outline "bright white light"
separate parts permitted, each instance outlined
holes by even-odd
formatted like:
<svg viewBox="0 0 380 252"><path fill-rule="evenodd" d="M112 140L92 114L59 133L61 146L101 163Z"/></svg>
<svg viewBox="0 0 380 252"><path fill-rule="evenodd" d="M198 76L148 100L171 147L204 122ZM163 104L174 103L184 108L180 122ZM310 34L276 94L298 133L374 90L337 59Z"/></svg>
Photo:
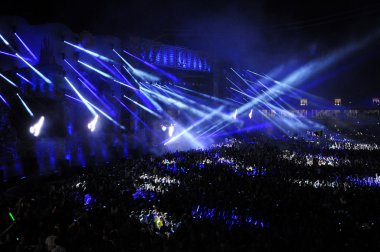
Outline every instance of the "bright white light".
<svg viewBox="0 0 380 252"><path fill-rule="evenodd" d="M16 87L17 87L17 85L9 79L0 73L0 77L1 77L7 81L7 82Z"/></svg>
<svg viewBox="0 0 380 252"><path fill-rule="evenodd" d="M237 116L238 110L236 109L233 115L233 119L236 120L237 118Z"/></svg>
<svg viewBox="0 0 380 252"><path fill-rule="evenodd" d="M167 127L163 125L161 128L163 132L164 130L164 133L167 129Z"/></svg>
<svg viewBox="0 0 380 252"><path fill-rule="evenodd" d="M29 108L25 102L17 92L16 94L20 100L27 111L30 115L30 116L34 117L34 115L30 108Z"/></svg>
<svg viewBox="0 0 380 252"><path fill-rule="evenodd" d="M98 115L95 115L95 117L88 125L88 127L92 133L95 129L96 125L96 124L98 120Z"/></svg>
<svg viewBox="0 0 380 252"><path fill-rule="evenodd" d="M169 127L168 133L169 137L172 137L174 132L174 127L172 123Z"/></svg>
<svg viewBox="0 0 380 252"><path fill-rule="evenodd" d="M0 37L4 44L8 46L9 44L7 40L0 34Z"/></svg>
<svg viewBox="0 0 380 252"><path fill-rule="evenodd" d="M112 77L108 74L94 67L90 66L90 65L79 60L77 62L96 72L103 76L107 78L112 79Z"/></svg>
<svg viewBox="0 0 380 252"><path fill-rule="evenodd" d="M29 130L31 134L32 134L36 137L40 136L39 135L44 122L44 116L41 116L41 117L37 123L30 127L30 130Z"/></svg>
<svg viewBox="0 0 380 252"><path fill-rule="evenodd" d="M251 108L249 115L249 118L252 119L252 115L253 111Z"/></svg>

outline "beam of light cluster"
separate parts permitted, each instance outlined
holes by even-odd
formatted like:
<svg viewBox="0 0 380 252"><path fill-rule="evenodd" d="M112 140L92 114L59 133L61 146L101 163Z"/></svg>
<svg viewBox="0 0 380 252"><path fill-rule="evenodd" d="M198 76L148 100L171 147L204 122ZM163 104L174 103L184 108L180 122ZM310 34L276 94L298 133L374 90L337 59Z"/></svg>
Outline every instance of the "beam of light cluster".
<svg viewBox="0 0 380 252"><path fill-rule="evenodd" d="M10 106L3 96L1 95L0 94L0 99L4 102L7 107L10 108Z"/></svg>
<svg viewBox="0 0 380 252"><path fill-rule="evenodd" d="M19 36L17 33L14 33L14 34L20 42L28 52L34 59L35 61L39 61L38 60L37 58L34 54L26 44Z"/></svg>
<svg viewBox="0 0 380 252"><path fill-rule="evenodd" d="M116 78L120 78L120 76L110 67L105 63L97 58L94 59L104 68Z"/></svg>
<svg viewBox="0 0 380 252"><path fill-rule="evenodd" d="M95 130L96 124L98 120L98 117L100 116L96 115L92 121L88 124L88 129L92 132Z"/></svg>
<svg viewBox="0 0 380 252"><path fill-rule="evenodd" d="M123 52L129 55L139 61L156 71L167 77L174 82L178 82L178 78L172 74L169 73L150 63L145 61L134 55L130 53L125 50L123 50Z"/></svg>
<svg viewBox="0 0 380 252"><path fill-rule="evenodd" d="M0 77L1 77L5 80L10 84L14 86L15 87L17 87L17 85L9 79L0 73Z"/></svg>
<svg viewBox="0 0 380 252"><path fill-rule="evenodd" d="M231 98L226 98L229 100L235 103L239 104L244 105L244 103L237 101Z"/></svg>
<svg viewBox="0 0 380 252"><path fill-rule="evenodd" d="M182 135L186 134L195 127L199 125L208 120L209 120L220 112L224 107L225 106L220 106L220 107L214 110L215 111L206 116L202 118L198 121L193 124L182 131L174 137L169 140L168 141L163 144L166 145L175 141L179 139ZM169 126L169 130L170 132L170 128ZM174 132L174 128L173 126L173 130ZM170 134L169 135L171 138Z"/></svg>
<svg viewBox="0 0 380 252"><path fill-rule="evenodd" d="M133 75L128 69L129 68L126 68L123 64L123 67L125 70L132 78L135 82L136 84L140 85L140 83Z"/></svg>
<svg viewBox="0 0 380 252"><path fill-rule="evenodd" d="M113 66L114 68L117 72L124 80L125 81L127 82L125 83L129 83L127 84L132 85L129 81L121 72L114 64Z"/></svg>
<svg viewBox="0 0 380 252"><path fill-rule="evenodd" d="M41 116L37 123L36 123L32 126L31 126L29 130L31 134L35 136L36 137L38 137L41 131L42 125L43 127L44 120L44 116Z"/></svg>
<svg viewBox="0 0 380 252"><path fill-rule="evenodd" d="M9 46L10 45L8 41L0 34L0 38L3 42L5 45Z"/></svg>
<svg viewBox="0 0 380 252"><path fill-rule="evenodd" d="M77 79L89 90L102 105L107 108L107 110L111 112L112 111L111 109L99 96L88 86L87 85L84 81L79 78Z"/></svg>
<svg viewBox="0 0 380 252"><path fill-rule="evenodd" d="M194 114L195 115L202 117L207 115L208 114L204 112L190 106L180 101L174 99L170 97L165 96L157 92L154 92L148 89L141 87L140 90L141 90L150 94L151 94L156 97L161 101L169 105L173 105L181 109L184 109Z"/></svg>
<svg viewBox="0 0 380 252"><path fill-rule="evenodd" d="M270 76L259 74L251 70L246 70L246 71L262 78L272 81L276 84L280 84L282 83L278 81L270 77Z"/></svg>
<svg viewBox="0 0 380 252"><path fill-rule="evenodd" d="M16 75L26 82L34 86L34 84L32 82L22 75L18 73L16 73Z"/></svg>
<svg viewBox="0 0 380 252"><path fill-rule="evenodd" d="M214 110L214 109L210 107L203 104L204 103L203 99L202 101L197 101L192 99L185 96L185 94L178 90L174 90L165 85L166 86L162 86L155 84L154 85L155 87L163 91L167 94L175 97L186 102L187 104L191 104L193 107L197 106L204 110L209 112L213 112ZM222 113L220 113L218 114L222 117L227 118L227 116Z"/></svg>
<svg viewBox="0 0 380 252"><path fill-rule="evenodd" d="M167 88L161 87L163 86L153 85L157 88L163 91L169 95L175 96L177 98L189 104L191 104L191 106L184 103L183 103L189 111L191 111L196 114L200 116L206 116L208 113L203 112L205 111L209 112L213 112L215 110L203 104L190 99L182 95L182 96L172 91ZM231 118L227 115L226 115L220 111L217 115L227 120L227 119ZM200 110L200 109L195 108L195 106L201 107L204 111Z"/></svg>
<svg viewBox="0 0 380 252"><path fill-rule="evenodd" d="M90 65L79 60L78 59L78 63L79 63L94 71L103 76L110 79L113 79L110 75L92 66L90 66Z"/></svg>
<svg viewBox="0 0 380 252"><path fill-rule="evenodd" d="M65 96L70 98L78 102L83 103L88 105L99 112L101 114L106 118L119 127L124 130L125 130L125 128L124 126L120 124L116 121L110 116L106 113L93 104L86 100L84 101L81 100L71 96L67 94L65 94Z"/></svg>
<svg viewBox="0 0 380 252"><path fill-rule="evenodd" d="M127 87L134 90L138 90L138 89L123 82L119 81L115 79L113 79L113 81L119 84Z"/></svg>
<svg viewBox="0 0 380 252"><path fill-rule="evenodd" d="M260 100L264 100L270 95L274 94L278 95L278 91L283 92L290 86L294 87L300 84L316 74L320 72L348 56L349 55L367 46L371 43L375 41L380 35L380 29L377 29L374 33L367 36L360 40L350 44L331 53L326 56L310 62L297 69L291 73L282 80L280 85L277 85L269 90L266 94L261 95L255 99L240 108L243 111L257 104Z"/></svg>
<svg viewBox="0 0 380 252"><path fill-rule="evenodd" d="M64 58L64 62L68 64L78 75L83 81L87 83L90 88L95 91L97 91L97 88L88 80L73 66L65 59Z"/></svg>
<svg viewBox="0 0 380 252"><path fill-rule="evenodd" d="M141 70L135 68L124 58L114 49L113 50L122 61L131 69L132 73L126 68L127 67L123 66L125 70L129 73L136 82L138 85L139 83L132 74L133 73L134 74L145 80L156 81L161 80L158 77L147 73Z"/></svg>
<svg viewBox="0 0 380 252"><path fill-rule="evenodd" d="M113 50L120 59L132 69L134 68L129 64L129 62L124 59L114 48Z"/></svg>
<svg viewBox="0 0 380 252"><path fill-rule="evenodd" d="M150 129L150 127L139 117L137 117L139 116L135 114L137 113L135 113L119 99L115 96L114 97L126 110L132 114L132 116L142 123L146 128Z"/></svg>
<svg viewBox="0 0 380 252"><path fill-rule="evenodd" d="M231 105L234 104L226 100L213 96L190 89L177 85L173 85L179 88L190 92L204 97L208 99L214 100L222 103L227 105Z"/></svg>
<svg viewBox="0 0 380 252"><path fill-rule="evenodd" d="M163 108L151 97L150 96L150 95L142 90L139 91L153 104L153 105L156 109L157 111L162 112L163 112Z"/></svg>
<svg viewBox="0 0 380 252"><path fill-rule="evenodd" d="M30 115L30 116L34 117L34 115L30 109L18 93L16 93L16 94L27 111Z"/></svg>
<svg viewBox="0 0 380 252"><path fill-rule="evenodd" d="M174 132L174 126L172 123L169 127L168 132L169 137L171 138L173 136ZM168 143L163 144L165 145Z"/></svg>
<svg viewBox="0 0 380 252"><path fill-rule="evenodd" d="M35 68L21 56L18 53L14 54L20 59L27 65L38 75L46 82L49 84L53 84L51 83L53 82L46 77L39 71Z"/></svg>
<svg viewBox="0 0 380 252"><path fill-rule="evenodd" d="M82 47L71 43L66 41L63 42L75 48L88 54L105 61L109 62L113 62L114 61L110 59L97 53L91 51Z"/></svg>
<svg viewBox="0 0 380 252"><path fill-rule="evenodd" d="M98 115L97 114L93 108L89 105L89 103L80 93L75 87L69 80L67 77L64 77L64 78L66 81L71 87L78 96L83 102L88 109L92 114L94 116Z"/></svg>
<svg viewBox="0 0 380 252"><path fill-rule="evenodd" d="M137 96L138 94L139 96L145 104L150 105L149 103L151 103L155 108L158 112L163 112L163 108L146 92L141 89L138 90L141 92L136 92ZM142 83L141 82L141 86L147 88L148 88L147 86Z"/></svg>
<svg viewBox="0 0 380 252"><path fill-rule="evenodd" d="M145 106L135 101L124 95L124 97L140 107L145 110L149 113L159 118L162 118L162 116L153 111Z"/></svg>
<svg viewBox="0 0 380 252"><path fill-rule="evenodd" d="M252 117L253 109L251 109L249 114L249 118L252 119Z"/></svg>

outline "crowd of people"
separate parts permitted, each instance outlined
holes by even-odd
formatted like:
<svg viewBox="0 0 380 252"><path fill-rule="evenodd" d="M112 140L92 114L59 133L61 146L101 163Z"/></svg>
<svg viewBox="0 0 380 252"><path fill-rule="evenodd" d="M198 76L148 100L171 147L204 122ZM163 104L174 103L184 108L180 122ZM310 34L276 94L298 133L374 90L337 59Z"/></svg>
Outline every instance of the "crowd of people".
<svg viewBox="0 0 380 252"><path fill-rule="evenodd" d="M119 161L102 167L86 168L78 174L68 178L58 178L40 182L32 182L1 194L0 251L192 251L196 250L209 251L296 250L330 250L334 249L374 251L380 249L380 245L377 241L380 233L380 175L380 150L376 148L329 148L330 143L337 140L327 137L315 136L307 138L286 136L275 139L258 134L213 145L208 149L176 152ZM360 142L350 141L351 146L377 146L375 142Z"/></svg>

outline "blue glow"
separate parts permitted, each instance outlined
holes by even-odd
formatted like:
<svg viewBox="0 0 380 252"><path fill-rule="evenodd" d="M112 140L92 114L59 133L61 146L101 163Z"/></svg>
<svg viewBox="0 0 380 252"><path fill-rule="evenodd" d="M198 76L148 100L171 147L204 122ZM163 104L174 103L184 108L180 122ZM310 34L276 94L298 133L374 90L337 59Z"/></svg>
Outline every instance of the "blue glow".
<svg viewBox="0 0 380 252"><path fill-rule="evenodd" d="M142 123L145 127L150 128L144 121L129 108L121 101L116 97L114 96L115 99L127 110L132 114L132 116Z"/></svg>
<svg viewBox="0 0 380 252"><path fill-rule="evenodd" d="M27 65L38 75L46 82L49 84L52 84L52 82L40 72L29 63L22 57L17 53L15 55L20 59Z"/></svg>
<svg viewBox="0 0 380 252"><path fill-rule="evenodd" d="M127 87L134 90L138 90L136 88L125 83L117 80L116 79L112 80L117 83Z"/></svg>
<svg viewBox="0 0 380 252"><path fill-rule="evenodd" d="M114 68L118 73L124 80L124 81L130 85L132 85L129 81L120 71L114 64L113 66Z"/></svg>
<svg viewBox="0 0 380 252"><path fill-rule="evenodd" d="M171 80L175 82L179 81L178 80L178 78L174 76L174 75L167 72L161 69L156 66L145 61L130 53L125 50L123 52L129 55L134 58L143 63L149 67L162 74L169 78ZM174 56L172 53L171 57L173 57L173 58L170 58L170 59L173 63L174 61Z"/></svg>
<svg viewBox="0 0 380 252"><path fill-rule="evenodd" d="M90 87L86 85L86 83L79 78L77 79L93 94L98 101L110 111L111 111L111 108L96 94L93 90L89 88Z"/></svg>
<svg viewBox="0 0 380 252"><path fill-rule="evenodd" d="M155 200L156 198L156 196L154 192L150 191L146 191L139 188L140 189L136 189L136 191L132 194L133 200L143 199L148 200Z"/></svg>
<svg viewBox="0 0 380 252"><path fill-rule="evenodd" d="M37 57L36 57L30 49L18 35L19 34L15 33L14 34L21 43L32 57L36 60L34 61L38 61Z"/></svg>
<svg viewBox="0 0 380 252"><path fill-rule="evenodd" d="M90 66L90 65L79 60L78 59L78 63L79 63L94 71L103 76L107 78L112 79L112 77L108 74L94 67Z"/></svg>
<svg viewBox="0 0 380 252"><path fill-rule="evenodd" d="M162 65L168 67L197 71L209 72L211 68L207 61L206 57L200 55L196 52L185 48L180 48L176 46L160 45L162 46L150 48L142 53L142 58L147 60L157 65Z"/></svg>
<svg viewBox="0 0 380 252"><path fill-rule="evenodd" d="M69 136L71 136L73 132L73 127L71 122L69 122L67 128L67 132Z"/></svg>
<svg viewBox="0 0 380 252"><path fill-rule="evenodd" d="M88 206L89 205L91 204L93 200L91 195L89 194L85 194L84 197L84 205Z"/></svg>
<svg viewBox="0 0 380 252"><path fill-rule="evenodd" d="M162 116L156 113L150 109L143 105L135 101L124 95L124 97L132 102L145 110L151 114L159 118L162 118Z"/></svg>
<svg viewBox="0 0 380 252"><path fill-rule="evenodd" d="M34 84L29 80L25 77L18 73L15 74L21 78L21 79L30 84L34 86Z"/></svg>
<svg viewBox="0 0 380 252"><path fill-rule="evenodd" d="M19 58L13 54L2 51L0 51L0 55L1 54L12 57L17 58Z"/></svg>
<svg viewBox="0 0 380 252"><path fill-rule="evenodd" d="M94 116L98 115L97 114L94 110L89 104L89 103L80 93L75 87L69 80L67 77L64 77L64 78L66 81L71 87L82 101L88 109L92 114Z"/></svg>
<svg viewBox="0 0 380 252"><path fill-rule="evenodd" d="M77 69L75 69L65 58L64 62L65 62L79 75L81 79L87 83L92 90L97 91L97 88L88 81Z"/></svg>
<svg viewBox="0 0 380 252"><path fill-rule="evenodd" d="M71 43L66 41L63 42L71 46L84 52L100 59L105 61L112 62L114 61L97 53L91 51L82 47Z"/></svg>
<svg viewBox="0 0 380 252"><path fill-rule="evenodd" d="M107 114L93 104L86 100L84 101L82 101L71 96L67 94L65 94L65 96L82 103L88 104L86 106L88 105L93 108L95 109L105 117L113 123L118 126L122 129L125 130L125 127L122 125L118 123Z"/></svg>
<svg viewBox="0 0 380 252"><path fill-rule="evenodd" d="M126 71L132 78L135 82L136 84L140 85L139 81L133 76L127 68L123 65L123 67Z"/></svg>
<svg viewBox="0 0 380 252"><path fill-rule="evenodd" d="M3 96L1 95L0 94L0 98L6 105L6 106L10 108L10 106Z"/></svg>
<svg viewBox="0 0 380 252"><path fill-rule="evenodd" d="M181 132L177 135L166 142L163 144L166 145L173 142L177 140L183 135L186 133L187 133L195 127L199 125L204 122L204 121L209 120L213 117L225 107L223 106L221 106L212 113L204 117L200 120L196 122ZM170 131L170 128L169 129Z"/></svg>
<svg viewBox="0 0 380 252"><path fill-rule="evenodd" d="M34 115L30 109L18 93L16 93L16 94L22 103L25 108L29 114L33 117Z"/></svg>
<svg viewBox="0 0 380 252"><path fill-rule="evenodd" d="M16 87L18 86L6 77L0 73L0 77L2 77L4 79L10 84Z"/></svg>

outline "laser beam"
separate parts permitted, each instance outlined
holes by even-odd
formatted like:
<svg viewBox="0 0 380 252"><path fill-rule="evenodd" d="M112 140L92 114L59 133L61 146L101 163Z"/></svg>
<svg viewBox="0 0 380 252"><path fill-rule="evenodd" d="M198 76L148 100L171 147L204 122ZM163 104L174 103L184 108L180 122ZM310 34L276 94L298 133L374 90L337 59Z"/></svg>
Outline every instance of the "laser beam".
<svg viewBox="0 0 380 252"><path fill-rule="evenodd" d="M67 41L65 41L63 42L75 48L88 54L98 58L105 61L109 62L113 62L114 61L106 57L94 52L77 45L74 44Z"/></svg>
<svg viewBox="0 0 380 252"><path fill-rule="evenodd" d="M34 115L30 109L18 93L16 93L16 94L20 100L27 111L30 115L30 116L34 117Z"/></svg>
<svg viewBox="0 0 380 252"><path fill-rule="evenodd" d="M107 78L112 79L112 77L108 74L86 63L79 60L78 59L78 63L79 63L94 71L103 76Z"/></svg>
<svg viewBox="0 0 380 252"><path fill-rule="evenodd" d="M1 77L5 80L10 84L16 87L17 87L17 85L6 77L0 73L0 77Z"/></svg>
<svg viewBox="0 0 380 252"><path fill-rule="evenodd" d="M19 36L17 33L14 33L14 34L20 42L28 52L35 60L36 61L38 61L37 57L36 57L30 49Z"/></svg>
<svg viewBox="0 0 380 252"><path fill-rule="evenodd" d="M15 55L20 59L27 65L39 76L46 82L49 84L52 84L51 80L50 80L46 77L39 71L35 68L21 56L17 53Z"/></svg>
<svg viewBox="0 0 380 252"><path fill-rule="evenodd" d="M124 95L122 96L124 97L132 102L145 110L149 113L159 118L162 118L162 116L156 113L150 109L143 105L135 101Z"/></svg>

